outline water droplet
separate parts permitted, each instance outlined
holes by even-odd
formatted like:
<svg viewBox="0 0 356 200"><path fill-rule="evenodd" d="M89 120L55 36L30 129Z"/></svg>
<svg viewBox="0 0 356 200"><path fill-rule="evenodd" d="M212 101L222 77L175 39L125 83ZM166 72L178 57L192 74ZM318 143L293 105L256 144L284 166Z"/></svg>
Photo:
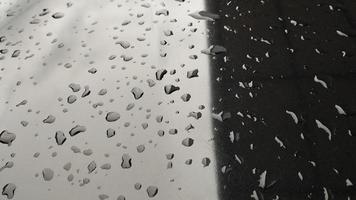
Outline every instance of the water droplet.
<svg viewBox="0 0 356 200"><path fill-rule="evenodd" d="M70 170L72 165L71 162L67 162L63 167L64 170L69 171Z"/></svg>
<svg viewBox="0 0 356 200"><path fill-rule="evenodd" d="M181 97L181 98L184 102L188 102L190 100L191 96L190 94L186 93L187 94L183 94Z"/></svg>
<svg viewBox="0 0 356 200"><path fill-rule="evenodd" d="M66 140L67 139L65 135L62 131L57 131L55 135L55 139L57 144L60 145L62 145Z"/></svg>
<svg viewBox="0 0 356 200"><path fill-rule="evenodd" d="M55 19L58 19L64 17L64 13L58 12L55 13L51 16Z"/></svg>
<svg viewBox="0 0 356 200"><path fill-rule="evenodd" d="M83 98L89 95L91 92L89 88L89 86L84 86L84 91L81 96Z"/></svg>
<svg viewBox="0 0 356 200"><path fill-rule="evenodd" d="M196 77L198 77L198 69L193 69L195 70L188 71L187 74L187 78L190 79Z"/></svg>
<svg viewBox="0 0 356 200"><path fill-rule="evenodd" d="M111 164L110 163L107 163L103 164L100 168L104 170L108 170L111 169Z"/></svg>
<svg viewBox="0 0 356 200"><path fill-rule="evenodd" d="M165 86L164 85L164 90L166 94L170 94L180 89L178 86L175 86L170 84Z"/></svg>
<svg viewBox="0 0 356 200"><path fill-rule="evenodd" d="M92 173L96 168L96 166L97 166L95 161L91 161L88 166L87 169L88 169L88 173Z"/></svg>
<svg viewBox="0 0 356 200"><path fill-rule="evenodd" d="M209 158L206 157L205 156L202 160L203 167L205 167L209 166L210 162L211 162Z"/></svg>
<svg viewBox="0 0 356 200"><path fill-rule="evenodd" d="M101 89L98 93L98 95L103 95L107 94L107 89Z"/></svg>
<svg viewBox="0 0 356 200"><path fill-rule="evenodd" d="M126 200L125 196L121 195L119 196L118 196L117 200Z"/></svg>
<svg viewBox="0 0 356 200"><path fill-rule="evenodd" d="M50 124L56 121L54 120L56 119L53 115L49 115L48 117L47 115L47 118L43 120L43 123L48 123Z"/></svg>
<svg viewBox="0 0 356 200"><path fill-rule="evenodd" d="M166 9L159 9L161 10L157 10L155 13L155 15L161 15L168 16L169 15L169 11Z"/></svg>
<svg viewBox="0 0 356 200"><path fill-rule="evenodd" d="M142 153L145 149L145 146L141 144L142 145L138 145L137 147L137 151L138 153Z"/></svg>
<svg viewBox="0 0 356 200"><path fill-rule="evenodd" d="M106 132L107 138L110 138L114 136L115 134L115 130L111 128L109 128L109 130L108 128Z"/></svg>
<svg viewBox="0 0 356 200"><path fill-rule="evenodd" d="M129 154L125 153L124 155L123 153L121 166L124 170L125 169L131 168L132 164L131 162L131 158Z"/></svg>
<svg viewBox="0 0 356 200"><path fill-rule="evenodd" d="M78 92L81 88L80 84L72 83L68 86L73 92Z"/></svg>
<svg viewBox="0 0 356 200"><path fill-rule="evenodd" d="M19 50L15 50L12 55L13 58L14 56L14 58L19 56L21 51Z"/></svg>
<svg viewBox="0 0 356 200"><path fill-rule="evenodd" d="M158 192L158 188L155 186L149 186L146 190L147 193L150 198L152 198L156 196Z"/></svg>
<svg viewBox="0 0 356 200"><path fill-rule="evenodd" d="M192 138L186 138L182 141L182 145L183 145L187 147L191 147L193 145L194 141Z"/></svg>
<svg viewBox="0 0 356 200"><path fill-rule="evenodd" d="M211 13L206 11L197 11L188 15L196 19L201 20L215 21L215 20L220 18L220 16L216 14Z"/></svg>
<svg viewBox="0 0 356 200"><path fill-rule="evenodd" d="M77 125L76 126L72 128L69 132L70 136L74 136L82 132L85 132L86 131L86 127L85 126Z"/></svg>
<svg viewBox="0 0 356 200"><path fill-rule="evenodd" d="M120 119L120 114L116 112L109 112L108 114L107 112L106 119L105 117L106 121L111 122L118 121L116 120Z"/></svg>
<svg viewBox="0 0 356 200"><path fill-rule="evenodd" d="M98 196L100 200L104 200L109 198L109 196L105 194L101 194Z"/></svg>
<svg viewBox="0 0 356 200"><path fill-rule="evenodd" d="M44 168L42 171L42 175L44 180L47 181L49 181L53 179L54 175L54 171L52 169L48 168Z"/></svg>
<svg viewBox="0 0 356 200"><path fill-rule="evenodd" d="M203 50L200 52L208 55L217 55L219 54L226 53L226 51L227 51L225 47L218 45L212 45L207 49Z"/></svg>
<svg viewBox="0 0 356 200"><path fill-rule="evenodd" d="M74 103L77 99L78 98L74 95L71 95L67 97L67 102L70 104Z"/></svg>
<svg viewBox="0 0 356 200"><path fill-rule="evenodd" d="M150 79L147 79L148 86L151 87L152 87L156 84L154 80Z"/></svg>
<svg viewBox="0 0 356 200"><path fill-rule="evenodd" d="M127 41L117 41L116 44L119 44L122 48L126 49L130 47L130 43Z"/></svg>
<svg viewBox="0 0 356 200"><path fill-rule="evenodd" d="M16 138L16 134L6 131L8 130L3 130L0 134L0 143L7 144L9 147L12 143Z"/></svg>
<svg viewBox="0 0 356 200"><path fill-rule="evenodd" d="M132 110L130 109L134 108L135 104L133 103L129 103L126 108L126 110Z"/></svg>
<svg viewBox="0 0 356 200"><path fill-rule="evenodd" d="M140 99L143 95L144 93L140 88L136 87L135 87L133 88L132 88L131 92L136 100Z"/></svg>
<svg viewBox="0 0 356 200"><path fill-rule="evenodd" d="M165 69L159 69L161 70L157 70L155 76L156 74L156 79L158 80L162 80L165 74L167 74L167 70Z"/></svg>
<svg viewBox="0 0 356 200"><path fill-rule="evenodd" d="M12 199L14 196L16 188L16 185L12 183L9 183L5 185L2 189L2 195L6 196L8 200L9 199Z"/></svg>

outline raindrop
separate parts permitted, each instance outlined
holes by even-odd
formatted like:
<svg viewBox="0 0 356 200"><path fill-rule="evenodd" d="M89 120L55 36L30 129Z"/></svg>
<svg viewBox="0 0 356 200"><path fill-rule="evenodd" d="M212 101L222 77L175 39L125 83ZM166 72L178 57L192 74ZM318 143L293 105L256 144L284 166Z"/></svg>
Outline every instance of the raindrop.
<svg viewBox="0 0 356 200"><path fill-rule="evenodd" d="M54 122L56 118L52 115L49 115L45 120L44 118L43 123L49 123L50 124Z"/></svg>
<svg viewBox="0 0 356 200"><path fill-rule="evenodd" d="M119 196L118 196L117 200L126 200L125 196L121 195Z"/></svg>
<svg viewBox="0 0 356 200"><path fill-rule="evenodd" d="M115 130L111 128L109 128L109 130L108 128L106 132L107 138L110 138L114 136L115 134Z"/></svg>
<svg viewBox="0 0 356 200"><path fill-rule="evenodd" d="M140 183L135 183L134 187L136 190L140 190L142 186L142 184Z"/></svg>
<svg viewBox="0 0 356 200"><path fill-rule="evenodd" d="M64 170L69 171L70 170L72 165L71 162L67 162L63 167Z"/></svg>
<svg viewBox="0 0 356 200"><path fill-rule="evenodd" d="M210 162L211 162L209 158L206 157L205 156L202 160L203 167L205 167L209 166Z"/></svg>
<svg viewBox="0 0 356 200"><path fill-rule="evenodd" d="M141 144L142 145L138 145L137 147L137 151L138 153L142 153L145 149L145 146Z"/></svg>
<svg viewBox="0 0 356 200"><path fill-rule="evenodd" d="M215 21L215 20L220 18L218 14L214 14L206 11L197 11L188 15L196 19L201 20Z"/></svg>
<svg viewBox="0 0 356 200"><path fill-rule="evenodd" d="M106 121L111 122L118 121L116 120L120 119L120 114L116 112L109 112L108 114L107 112L106 119L105 117Z"/></svg>
<svg viewBox="0 0 356 200"><path fill-rule="evenodd" d="M16 134L6 131L8 130L3 130L0 134L0 143L7 144L9 147L12 143L16 138Z"/></svg>
<svg viewBox="0 0 356 200"><path fill-rule="evenodd" d="M181 97L181 98L184 102L188 102L190 100L191 96L190 94L186 93L187 94L183 94Z"/></svg>
<svg viewBox="0 0 356 200"><path fill-rule="evenodd" d="M52 16L54 19L58 19L64 17L64 14L60 12L57 12L52 15Z"/></svg>
<svg viewBox="0 0 356 200"><path fill-rule="evenodd" d="M193 145L194 141L192 138L186 138L182 141L182 145L183 145L187 147L191 147Z"/></svg>
<svg viewBox="0 0 356 200"><path fill-rule="evenodd" d="M126 108L126 110L132 110L130 109L134 108L135 104L133 103L129 103Z"/></svg>
<svg viewBox="0 0 356 200"><path fill-rule="evenodd" d="M161 10L157 10L155 13L155 15L161 15L168 16L169 15L169 11L166 9L159 9Z"/></svg>
<svg viewBox="0 0 356 200"><path fill-rule="evenodd" d="M132 164L131 162L131 158L129 154L125 153L124 155L123 153L121 166L124 170L125 169L131 168Z"/></svg>
<svg viewBox="0 0 356 200"><path fill-rule="evenodd" d="M167 72L167 70L165 69L161 69L155 72L157 73L154 75L156 75L156 79L158 80L162 80L164 76Z"/></svg>
<svg viewBox="0 0 356 200"><path fill-rule="evenodd" d="M47 181L49 181L53 179L54 175L54 171L52 169L48 168L44 168L42 171L42 175L44 180Z"/></svg>
<svg viewBox="0 0 356 200"><path fill-rule="evenodd" d="M104 200L109 198L109 196L105 194L101 194L98 196L100 200Z"/></svg>
<svg viewBox="0 0 356 200"><path fill-rule="evenodd" d="M103 164L100 168L104 170L108 170L111 169L111 164L110 163L107 163Z"/></svg>
<svg viewBox="0 0 356 200"><path fill-rule="evenodd" d="M176 86L169 84L171 85L168 85L164 86L164 90L166 94L170 94L180 89L178 86Z"/></svg>
<svg viewBox="0 0 356 200"><path fill-rule="evenodd" d="M97 165L96 165L95 161L91 161L87 167L88 171L88 173L92 173L96 168Z"/></svg>
<svg viewBox="0 0 356 200"><path fill-rule="evenodd" d="M152 87L156 84L154 80L150 79L147 79L148 86L151 87Z"/></svg>
<svg viewBox="0 0 356 200"><path fill-rule="evenodd" d="M195 70L188 71L187 74L187 78L190 79L196 77L198 77L198 69L193 69Z"/></svg>
<svg viewBox="0 0 356 200"><path fill-rule="evenodd" d="M107 90L105 89L101 89L98 93L98 95L103 95L107 94Z"/></svg>
<svg viewBox="0 0 356 200"><path fill-rule="evenodd" d="M14 58L19 56L20 54L20 50L15 50L12 55L13 58L14 56Z"/></svg>
<svg viewBox="0 0 356 200"><path fill-rule="evenodd" d="M89 86L84 86L84 91L81 96L81 97L85 97L89 95L91 91L89 90Z"/></svg>
<svg viewBox="0 0 356 200"><path fill-rule="evenodd" d="M156 196L158 192L158 188L155 186L149 186L146 190L147 193L150 198L152 198Z"/></svg>
<svg viewBox="0 0 356 200"><path fill-rule="evenodd" d="M140 88L136 87L135 87L133 88L132 88L131 92L136 100L140 99L143 95L144 93Z"/></svg>
<svg viewBox="0 0 356 200"><path fill-rule="evenodd" d="M127 41L117 41L116 44L119 44L122 48L126 49L130 47L130 43Z"/></svg>
<svg viewBox="0 0 356 200"><path fill-rule="evenodd" d="M74 136L82 132L85 132L86 131L86 127L85 126L77 125L76 126L72 128L69 132L70 136Z"/></svg>
<svg viewBox="0 0 356 200"><path fill-rule="evenodd" d="M77 99L78 98L74 95L71 95L67 97L67 102L70 104L74 103Z"/></svg>
<svg viewBox="0 0 356 200"><path fill-rule="evenodd" d="M55 139L57 144L60 145L61 145L65 142L67 138L66 137L62 131L57 131L55 135Z"/></svg>
<svg viewBox="0 0 356 200"><path fill-rule="evenodd" d="M201 53L209 55L216 55L224 53L226 53L226 51L227 51L225 47L218 45L211 45L208 49L202 50Z"/></svg>
<svg viewBox="0 0 356 200"><path fill-rule="evenodd" d="M9 199L11 199L15 196L14 195L16 189L16 185L12 183L9 183L5 185L2 189L2 195L6 196L8 200Z"/></svg>

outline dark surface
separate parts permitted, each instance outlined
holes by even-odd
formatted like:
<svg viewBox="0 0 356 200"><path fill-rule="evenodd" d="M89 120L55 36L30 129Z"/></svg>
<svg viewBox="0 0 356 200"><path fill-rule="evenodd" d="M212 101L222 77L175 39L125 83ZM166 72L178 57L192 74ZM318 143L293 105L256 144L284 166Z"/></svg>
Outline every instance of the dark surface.
<svg viewBox="0 0 356 200"><path fill-rule="evenodd" d="M217 149L218 165L220 169L225 167L225 172L219 171L220 183L220 195L225 199L250 199L255 189L259 199L308 199L356 199L355 186L346 186L346 180L356 180L356 148L355 144L356 120L355 116L356 108L356 2L349 0L338 1L282 0L252 1L251 0L231 1L210 1L208 3L209 11L220 14L221 19L209 23L211 44L223 45L229 51L224 55L212 57L212 76L215 99L213 103L216 114L223 110L232 114L231 118L222 122L215 120L215 139L218 145ZM331 140L323 129L318 128L315 120L318 120L328 127L332 133ZM265 188L259 187L260 173L267 171ZM228 136L232 130L240 139L232 143ZM285 110L294 112L298 118L298 124L294 123L293 119ZM315 75L326 83L328 89L313 80ZM343 108L347 115L338 114L335 103ZM283 143L285 148L281 147L275 140L276 135ZM344 37L337 34L336 29L345 33L350 37ZM242 87L238 85L252 82L252 87ZM270 45L260 41L261 38L270 41ZM233 156L237 155L242 161L241 165ZM303 175L303 181L298 176L298 171ZM290 20L294 20L299 24L293 25ZM236 31L227 31L224 26ZM342 51L346 51L346 57L342 56ZM236 115L240 111L244 116ZM269 59L264 55L269 52ZM228 62L223 62L226 55ZM243 64L248 70L242 69ZM254 149L249 148L253 143ZM303 132L304 139L300 138ZM247 53L252 59L247 58ZM255 62L257 57L260 62Z"/></svg>

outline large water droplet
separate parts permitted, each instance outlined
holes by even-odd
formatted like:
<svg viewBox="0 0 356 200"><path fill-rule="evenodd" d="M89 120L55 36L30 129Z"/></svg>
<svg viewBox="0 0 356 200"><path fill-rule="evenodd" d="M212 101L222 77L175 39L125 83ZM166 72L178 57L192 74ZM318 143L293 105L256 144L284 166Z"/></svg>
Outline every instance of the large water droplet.
<svg viewBox="0 0 356 200"><path fill-rule="evenodd" d="M14 196L16 188L16 185L12 183L9 183L5 185L2 189L2 195L6 196L8 200L9 199L12 199Z"/></svg>
<svg viewBox="0 0 356 200"><path fill-rule="evenodd" d="M3 130L0 134L0 143L7 144L9 147L12 143L16 138L16 134L6 131L8 130Z"/></svg>
<svg viewBox="0 0 356 200"><path fill-rule="evenodd" d="M201 20L215 21L215 20L220 18L220 16L216 14L205 11L197 11L188 15L196 19Z"/></svg>
<svg viewBox="0 0 356 200"><path fill-rule="evenodd" d="M207 49L203 50L200 52L208 55L217 55L222 53L226 53L226 51L227 51L225 47L218 45L212 45Z"/></svg>
<svg viewBox="0 0 356 200"><path fill-rule="evenodd" d="M56 119L53 115L49 115L48 117L47 115L47 118L43 120L43 123L48 123L50 124L56 121L54 120Z"/></svg>
<svg viewBox="0 0 356 200"><path fill-rule="evenodd" d="M125 153L124 155L123 153L121 166L124 170L125 169L131 168L132 164L131 162L131 158L129 154Z"/></svg>
<svg viewBox="0 0 356 200"><path fill-rule="evenodd" d="M189 147L193 145L194 141L192 138L186 138L182 141L182 145L187 146L185 147Z"/></svg>
<svg viewBox="0 0 356 200"><path fill-rule="evenodd" d="M120 114L116 112L109 112L108 114L107 112L106 119L105 117L106 121L111 122L118 121L116 120L120 119Z"/></svg>
<svg viewBox="0 0 356 200"><path fill-rule="evenodd" d="M51 16L55 19L58 19L64 17L64 13L58 12L55 13Z"/></svg>
<svg viewBox="0 0 356 200"><path fill-rule="evenodd" d="M96 166L97 166L95 161L91 161L88 166L87 169L88 167L88 173L92 173L96 168Z"/></svg>
<svg viewBox="0 0 356 200"><path fill-rule="evenodd" d="M152 198L156 196L158 192L158 188L155 186L149 186L146 190L147 193L150 198Z"/></svg>
<svg viewBox="0 0 356 200"><path fill-rule="evenodd" d="M141 98L142 97L144 93L140 88L136 87L135 87L133 88L132 88L131 92L136 100Z"/></svg>
<svg viewBox="0 0 356 200"><path fill-rule="evenodd" d="M66 140L67 139L65 135L62 131L57 131L55 135L55 139L57 144L60 145L62 145Z"/></svg>
<svg viewBox="0 0 356 200"><path fill-rule="evenodd" d="M166 94L170 94L180 89L178 86L175 86L170 84L165 86L164 85L164 90Z"/></svg>
<svg viewBox="0 0 356 200"><path fill-rule="evenodd" d="M69 132L70 136L74 136L82 132L85 132L86 131L86 127L85 126L77 125L76 126L72 128Z"/></svg>
<svg viewBox="0 0 356 200"><path fill-rule="evenodd" d="M54 171L52 169L48 168L44 168L42 171L42 175L44 180L47 181L49 181L53 179L54 175Z"/></svg>

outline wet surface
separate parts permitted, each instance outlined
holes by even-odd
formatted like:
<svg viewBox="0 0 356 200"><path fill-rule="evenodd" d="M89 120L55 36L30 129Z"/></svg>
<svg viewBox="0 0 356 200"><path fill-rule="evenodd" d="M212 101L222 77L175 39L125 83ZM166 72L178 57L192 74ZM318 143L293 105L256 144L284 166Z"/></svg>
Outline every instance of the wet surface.
<svg viewBox="0 0 356 200"><path fill-rule="evenodd" d="M354 184L349 183L356 179L355 118L356 103L355 87L356 39L355 41L356 19L355 11L356 5L353 1L285 1L274 0L270 1L209 1L209 10L221 16L219 20L209 24L211 32L210 43L224 46L227 50L226 54L212 58L212 71L214 102L215 114L232 113L225 121L220 117L214 123L218 148L217 154L219 173L220 196L224 199L354 199L356 196Z"/></svg>
<svg viewBox="0 0 356 200"><path fill-rule="evenodd" d="M350 200L355 198L356 164L355 149L356 57L356 3L347 0L331 1L283 1L279 0L261 1L170 0L164 1L148 0L89 0L63 1L9 0L0 2L0 165L1 199L112 199L119 200L142 199L203 199L208 200L253 199L257 200L270 199L341 199Z"/></svg>

